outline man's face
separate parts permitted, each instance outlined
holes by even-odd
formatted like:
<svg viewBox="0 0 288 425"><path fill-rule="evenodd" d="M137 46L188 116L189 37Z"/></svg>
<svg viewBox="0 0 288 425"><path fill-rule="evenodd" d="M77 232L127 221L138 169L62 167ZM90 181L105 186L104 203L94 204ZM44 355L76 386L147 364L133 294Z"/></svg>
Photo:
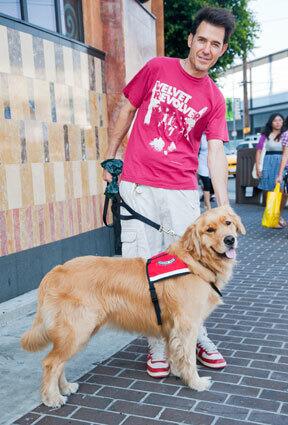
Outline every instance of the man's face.
<svg viewBox="0 0 288 425"><path fill-rule="evenodd" d="M206 75L211 67L216 63L218 59L227 49L228 45L223 43L225 32L225 28L212 25L207 22L203 21L198 27L195 35L190 34L188 40L188 45L190 49L189 58L190 65L198 75L200 77Z"/></svg>

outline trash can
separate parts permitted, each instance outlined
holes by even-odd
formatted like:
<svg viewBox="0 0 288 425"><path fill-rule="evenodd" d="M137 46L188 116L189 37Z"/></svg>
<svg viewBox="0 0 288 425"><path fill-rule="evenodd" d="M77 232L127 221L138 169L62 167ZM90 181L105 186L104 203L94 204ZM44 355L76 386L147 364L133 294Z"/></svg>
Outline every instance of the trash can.
<svg viewBox="0 0 288 425"><path fill-rule="evenodd" d="M257 204L260 202L260 198L261 190L257 188L258 180L252 177L252 171L255 161L256 152L256 148L246 148L244 149L240 149L237 153L236 183L236 203L241 204Z"/></svg>

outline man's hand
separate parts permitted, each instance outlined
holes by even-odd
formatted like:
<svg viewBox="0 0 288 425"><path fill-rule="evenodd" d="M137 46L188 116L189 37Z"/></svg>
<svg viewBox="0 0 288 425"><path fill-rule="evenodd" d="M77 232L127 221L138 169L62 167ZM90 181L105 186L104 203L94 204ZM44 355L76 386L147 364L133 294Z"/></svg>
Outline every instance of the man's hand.
<svg viewBox="0 0 288 425"><path fill-rule="evenodd" d="M112 180L112 176L108 171L104 169L102 175L103 180L107 182L108 183L110 183Z"/></svg>
<svg viewBox="0 0 288 425"><path fill-rule="evenodd" d="M215 139L213 140L208 140L208 166L210 175L215 193L218 206L229 205L228 191L227 187L228 181L228 164L227 159L225 154L222 140Z"/></svg>
<svg viewBox="0 0 288 425"><path fill-rule="evenodd" d="M122 102L122 106L112 132L105 157L107 159L111 159L115 158L118 149L123 139L127 134L134 117L137 109L132 105L128 99L123 98ZM103 180L109 183L112 181L112 175L108 171L104 170L102 174Z"/></svg>

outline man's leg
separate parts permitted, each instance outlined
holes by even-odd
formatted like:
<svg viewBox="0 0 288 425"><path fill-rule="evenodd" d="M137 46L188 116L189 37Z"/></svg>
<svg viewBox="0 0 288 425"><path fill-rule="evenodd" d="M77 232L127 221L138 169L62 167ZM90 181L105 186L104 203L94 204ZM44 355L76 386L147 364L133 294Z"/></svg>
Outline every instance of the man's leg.
<svg viewBox="0 0 288 425"><path fill-rule="evenodd" d="M199 331L196 348L196 356L198 361L205 366L210 368L217 369L222 369L227 365L226 361L218 350L215 344L212 342L208 336L206 327L202 325Z"/></svg>
<svg viewBox="0 0 288 425"><path fill-rule="evenodd" d="M164 220L162 224L166 227L173 229L176 234L180 236L185 232L186 228L196 220L200 214L199 192L195 190L175 191L177 190L166 190L166 208ZM203 325L200 329L197 341L197 346L196 355L199 362L208 367L216 369L226 367L226 362L221 353L217 349L214 343L208 337L206 328ZM172 242L176 241L171 236L167 235L165 238L166 249Z"/></svg>
<svg viewBox="0 0 288 425"><path fill-rule="evenodd" d="M210 210L211 208L210 197L210 193L209 191L205 191L203 192L204 200L204 209L206 210Z"/></svg>
<svg viewBox="0 0 288 425"><path fill-rule="evenodd" d="M163 235L155 229L137 220L121 221L122 256L129 258L139 256L145 258L149 258L163 250ZM155 222L160 223L159 206L162 201L157 195L157 189L144 186L138 186L132 183L126 182L120 183L120 193L125 202L136 211ZM168 376L170 372L170 367L167 361L166 350L166 346L164 342L161 338L156 338L150 337L148 341L149 350L147 358L147 373L154 378L163 378ZM123 209L120 214L127 214L127 211ZM157 199L157 205L154 204Z"/></svg>

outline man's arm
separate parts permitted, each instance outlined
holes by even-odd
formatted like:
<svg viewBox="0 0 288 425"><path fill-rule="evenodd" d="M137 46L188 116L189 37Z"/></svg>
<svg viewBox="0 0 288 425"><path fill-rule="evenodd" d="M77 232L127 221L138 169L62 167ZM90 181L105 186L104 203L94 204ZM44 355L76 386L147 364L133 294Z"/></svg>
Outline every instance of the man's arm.
<svg viewBox="0 0 288 425"><path fill-rule="evenodd" d="M227 189L228 181L228 166L227 159L225 154L222 140L213 140L208 140L208 165L210 176L215 193L218 206L226 205L229 204L228 193L228 187Z"/></svg>
<svg viewBox="0 0 288 425"><path fill-rule="evenodd" d="M133 120L135 113L137 109L131 104L129 100L125 98L119 114L114 127L108 146L105 157L105 159L109 159L114 158L120 145L121 145L123 139L127 134ZM103 173L103 180L109 182L112 180L112 176L108 171L104 170Z"/></svg>

